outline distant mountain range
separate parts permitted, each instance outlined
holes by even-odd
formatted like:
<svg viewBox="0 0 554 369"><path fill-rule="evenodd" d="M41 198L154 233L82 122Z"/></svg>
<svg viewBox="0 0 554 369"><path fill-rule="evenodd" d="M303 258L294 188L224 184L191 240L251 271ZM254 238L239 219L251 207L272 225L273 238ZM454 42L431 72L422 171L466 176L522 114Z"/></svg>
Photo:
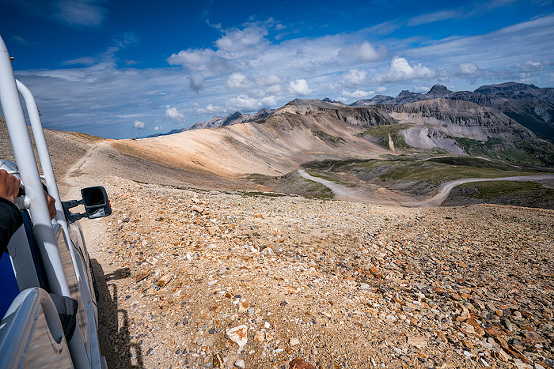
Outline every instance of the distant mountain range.
<svg viewBox="0 0 554 369"><path fill-rule="evenodd" d="M350 106L386 105L400 105L439 98L455 100L469 101L484 107L492 107L497 109L532 131L539 137L554 143L554 88L540 88L534 85L512 82L482 86L472 92L468 91L453 92L441 85L434 85L428 93L417 93L404 90L396 97L378 95L370 99L358 100Z"/></svg>
<svg viewBox="0 0 554 369"><path fill-rule="evenodd" d="M207 122L198 122L190 127L181 129L176 129L166 133L161 133L148 136L149 137L156 137L178 133L186 131L191 130L206 128L222 127L236 124L252 122L261 122L267 118L275 109L262 109L254 114L243 114L237 111L224 117L220 116L215 116Z"/></svg>
<svg viewBox="0 0 554 369"><path fill-rule="evenodd" d="M532 131L537 136L554 144L554 88L540 88L532 84L527 84L512 82L506 83L482 86L474 91L462 91L454 92L442 85L435 85L426 93L418 93L405 90L395 97L378 95L370 99L359 100L349 105L354 107L373 106L401 105L440 98L444 99L465 101L474 103L482 107L493 107ZM154 134L148 137L154 137L172 134L197 129L229 126L242 123L263 123L276 109L263 109L254 114L243 114L237 111L224 117L216 116L206 122L199 122L188 128L178 129L165 133ZM341 102L325 98L321 102L334 104L345 105Z"/></svg>

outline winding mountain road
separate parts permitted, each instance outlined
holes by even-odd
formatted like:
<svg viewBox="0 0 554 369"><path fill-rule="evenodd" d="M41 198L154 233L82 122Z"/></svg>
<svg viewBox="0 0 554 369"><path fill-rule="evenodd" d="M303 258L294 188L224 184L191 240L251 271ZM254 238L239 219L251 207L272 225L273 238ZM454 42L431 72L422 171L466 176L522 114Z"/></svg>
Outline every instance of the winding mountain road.
<svg viewBox="0 0 554 369"><path fill-rule="evenodd" d="M419 201L400 201L399 205L407 207L433 207L440 206L446 200L452 189L461 184L476 182L499 181L531 181L554 180L554 174L544 174L540 175L517 176L494 178L468 178L455 180L444 183L440 186L437 194L431 198ZM330 189L338 200L360 201L359 194L353 189L343 185L327 180L309 175L305 170L299 168L298 172L301 176L309 180L320 183Z"/></svg>
<svg viewBox="0 0 554 369"><path fill-rule="evenodd" d="M319 183L330 189L338 200L345 200L356 201L359 197L354 190L348 187L325 179L317 177L312 176L302 169L299 169L298 172L303 178Z"/></svg>
<svg viewBox="0 0 554 369"><path fill-rule="evenodd" d="M517 176L494 178L472 178L460 179L447 182L441 185L437 194L429 199L413 202L407 202L401 203L402 206L411 207L429 207L440 206L447 198L453 188L461 184L477 182L500 181L517 181L521 182L547 180L554 180L554 175L550 174L546 174L542 175Z"/></svg>

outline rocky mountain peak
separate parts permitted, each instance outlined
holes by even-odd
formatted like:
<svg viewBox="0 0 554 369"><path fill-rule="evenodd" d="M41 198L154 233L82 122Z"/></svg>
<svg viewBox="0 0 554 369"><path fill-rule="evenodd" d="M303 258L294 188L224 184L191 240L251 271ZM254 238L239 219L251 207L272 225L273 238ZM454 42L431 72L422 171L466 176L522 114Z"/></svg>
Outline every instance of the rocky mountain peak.
<svg viewBox="0 0 554 369"><path fill-rule="evenodd" d="M427 94L428 95L439 96L443 96L452 93L446 86L437 84L438 85L434 85Z"/></svg>

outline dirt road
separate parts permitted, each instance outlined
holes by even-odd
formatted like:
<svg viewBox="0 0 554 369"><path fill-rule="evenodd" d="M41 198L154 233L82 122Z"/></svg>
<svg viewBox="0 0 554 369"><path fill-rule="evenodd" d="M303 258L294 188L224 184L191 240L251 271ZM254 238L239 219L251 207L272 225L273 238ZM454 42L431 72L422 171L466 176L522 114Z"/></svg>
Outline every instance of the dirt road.
<svg viewBox="0 0 554 369"><path fill-rule="evenodd" d="M469 178L450 181L445 183L440 186L439 191L436 195L428 199L422 201L406 202L401 203L402 206L411 207L432 207L439 206L446 200L452 189L461 184L478 182L499 181L517 181L522 182L548 180L554 180L554 175L548 174L542 175L518 176L495 178Z"/></svg>

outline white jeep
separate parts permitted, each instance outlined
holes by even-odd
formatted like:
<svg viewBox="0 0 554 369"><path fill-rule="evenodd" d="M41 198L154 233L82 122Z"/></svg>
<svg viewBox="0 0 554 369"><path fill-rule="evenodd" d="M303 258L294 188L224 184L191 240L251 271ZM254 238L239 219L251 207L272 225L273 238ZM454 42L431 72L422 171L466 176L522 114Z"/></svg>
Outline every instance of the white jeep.
<svg viewBox="0 0 554 369"><path fill-rule="evenodd" d="M78 220L83 217L91 219L111 215L111 209L105 189L100 186L81 189L82 199L62 202L60 198L35 99L27 88L14 77L11 60L4 42L0 36L0 102L5 118L16 162L0 160L0 168L18 177L21 182L21 195L15 200L23 216L23 225L13 234L8 245L8 254L0 257L0 318L0 368L106 368L106 361L100 354L98 338L98 294L84 237ZM43 174L40 175L27 128L22 101L23 99L31 126ZM56 201L56 216L51 220L43 191L48 192ZM85 212L74 214L69 210L83 204Z"/></svg>

